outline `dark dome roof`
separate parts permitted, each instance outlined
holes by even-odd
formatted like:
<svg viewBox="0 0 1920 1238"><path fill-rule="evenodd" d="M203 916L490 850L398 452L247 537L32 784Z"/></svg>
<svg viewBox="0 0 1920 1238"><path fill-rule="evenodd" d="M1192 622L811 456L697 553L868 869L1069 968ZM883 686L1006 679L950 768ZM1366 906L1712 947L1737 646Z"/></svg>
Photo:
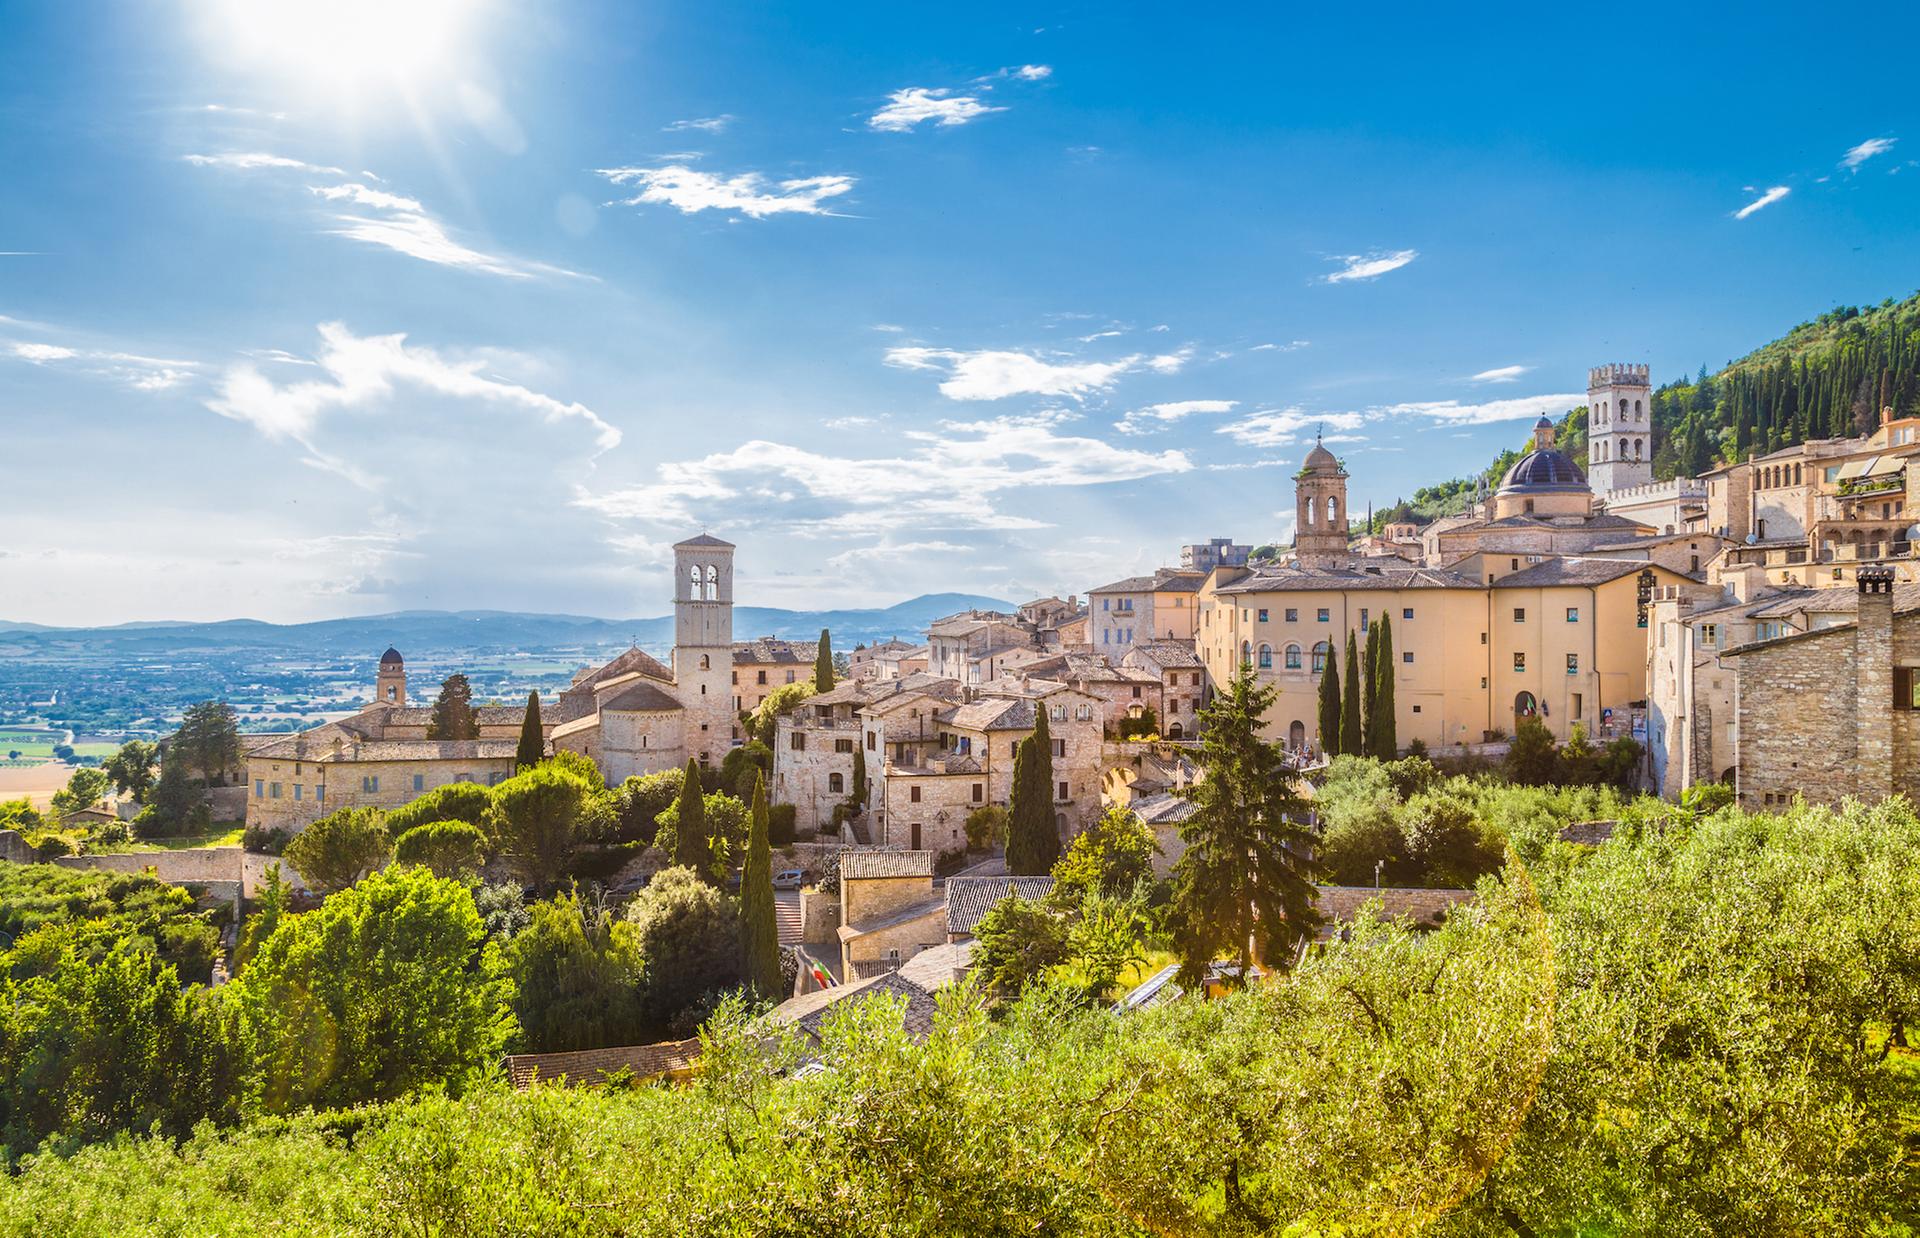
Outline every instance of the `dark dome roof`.
<svg viewBox="0 0 1920 1238"><path fill-rule="evenodd" d="M399 665L403 663L402 655L395 648L389 647L382 656L380 660L380 666Z"/></svg>
<svg viewBox="0 0 1920 1238"><path fill-rule="evenodd" d="M1581 468L1564 452L1550 448L1531 451L1515 463L1504 476L1499 487L1500 494L1522 491L1574 491L1587 489L1587 481Z"/></svg>
<svg viewBox="0 0 1920 1238"><path fill-rule="evenodd" d="M1303 470L1312 472L1329 471L1338 471L1339 463L1336 457L1322 445L1317 442L1315 447L1307 454L1303 462Z"/></svg>

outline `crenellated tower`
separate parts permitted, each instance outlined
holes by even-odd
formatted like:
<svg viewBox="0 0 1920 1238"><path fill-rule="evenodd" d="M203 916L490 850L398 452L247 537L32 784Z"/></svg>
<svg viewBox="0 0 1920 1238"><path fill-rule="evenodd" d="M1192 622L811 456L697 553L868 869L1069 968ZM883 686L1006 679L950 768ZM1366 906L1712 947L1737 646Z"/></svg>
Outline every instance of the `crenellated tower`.
<svg viewBox="0 0 1920 1238"><path fill-rule="evenodd" d="M1653 439L1651 391L1648 366L1618 363L1595 367L1589 371L1588 398L1589 483L1595 495L1603 498L1610 492L1653 482Z"/></svg>
<svg viewBox="0 0 1920 1238"><path fill-rule="evenodd" d="M672 658L675 680L686 717L686 750L703 764L718 764L731 745L733 721L731 674L732 664L733 544L703 533L675 545L675 642Z"/></svg>

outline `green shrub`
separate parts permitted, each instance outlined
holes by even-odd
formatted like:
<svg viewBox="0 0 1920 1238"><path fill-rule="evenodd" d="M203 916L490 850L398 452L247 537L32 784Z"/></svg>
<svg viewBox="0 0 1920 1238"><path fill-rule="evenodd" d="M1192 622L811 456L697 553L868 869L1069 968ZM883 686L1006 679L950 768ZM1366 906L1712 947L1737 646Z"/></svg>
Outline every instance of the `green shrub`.
<svg viewBox="0 0 1920 1238"><path fill-rule="evenodd" d="M768 831L770 845L777 848L791 845L796 839L797 806L790 803L771 804L768 811Z"/></svg>
<svg viewBox="0 0 1920 1238"><path fill-rule="evenodd" d="M486 835L478 827L462 821L428 823L414 827L399 836L394 843L394 858L397 862L424 865L437 876L446 877L468 876L477 873L486 860Z"/></svg>

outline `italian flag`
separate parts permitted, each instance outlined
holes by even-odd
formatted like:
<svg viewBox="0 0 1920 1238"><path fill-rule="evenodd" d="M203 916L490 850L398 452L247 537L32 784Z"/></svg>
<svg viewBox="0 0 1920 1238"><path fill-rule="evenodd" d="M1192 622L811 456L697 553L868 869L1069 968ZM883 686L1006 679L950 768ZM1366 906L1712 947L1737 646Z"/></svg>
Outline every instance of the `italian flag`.
<svg viewBox="0 0 1920 1238"><path fill-rule="evenodd" d="M817 960L809 959L809 972L816 984L823 989L835 987L835 983L830 975Z"/></svg>

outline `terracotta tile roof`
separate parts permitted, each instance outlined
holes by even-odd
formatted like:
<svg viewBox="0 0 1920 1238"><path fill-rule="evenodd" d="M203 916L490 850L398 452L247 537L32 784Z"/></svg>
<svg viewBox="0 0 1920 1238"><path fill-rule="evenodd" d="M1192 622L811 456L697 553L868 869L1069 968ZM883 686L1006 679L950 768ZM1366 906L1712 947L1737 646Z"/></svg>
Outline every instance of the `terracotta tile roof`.
<svg viewBox="0 0 1920 1238"><path fill-rule="evenodd" d="M642 712L658 712L683 710L683 704L658 684L643 678L637 680L625 688L612 693L599 704L602 711Z"/></svg>
<svg viewBox="0 0 1920 1238"><path fill-rule="evenodd" d="M1501 577L1492 584L1493 588L1518 588L1563 585L1588 586L1607 583L1652 568L1658 573L1661 569L1647 561L1591 558L1558 558L1547 560Z"/></svg>
<svg viewBox="0 0 1920 1238"><path fill-rule="evenodd" d="M294 739L289 739L249 751L247 756L334 764L355 762L514 758L518 740L502 738L464 741L409 739L348 742L336 754L329 743L310 742L302 751Z"/></svg>
<svg viewBox="0 0 1920 1238"><path fill-rule="evenodd" d="M817 642L803 643L767 637L733 643L732 661L737 665L748 664L811 665L817 657Z"/></svg>
<svg viewBox="0 0 1920 1238"><path fill-rule="evenodd" d="M675 548L689 547L710 548L735 548L733 544L703 532L703 533L675 544Z"/></svg>
<svg viewBox="0 0 1920 1238"><path fill-rule="evenodd" d="M845 1002L879 996L905 1000L903 1020L906 1031L917 1040L924 1040L931 1032L938 1005L929 992L892 971L792 998L773 1008L768 1017L776 1024L794 1029L817 1039L823 1025L833 1008Z"/></svg>
<svg viewBox="0 0 1920 1238"><path fill-rule="evenodd" d="M1136 644L1127 656L1131 658L1137 656L1151 661L1163 669L1201 669L1205 664L1189 643L1166 640L1156 640Z"/></svg>
<svg viewBox="0 0 1920 1238"><path fill-rule="evenodd" d="M1313 570L1294 567L1262 568L1214 591L1220 595L1282 591L1345 590L1463 589L1478 590L1484 587L1480 582L1452 570L1417 567L1384 567L1364 570L1337 568Z"/></svg>
<svg viewBox="0 0 1920 1238"><path fill-rule="evenodd" d="M970 934L989 910L1011 892L1024 899L1041 899L1051 894L1054 884L1052 876L987 876L983 877L952 877L946 883L947 931L949 935Z"/></svg>
<svg viewBox="0 0 1920 1238"><path fill-rule="evenodd" d="M1146 824L1176 823L1190 818L1197 807L1191 799L1164 791L1134 800L1128 807Z"/></svg>
<svg viewBox="0 0 1920 1238"><path fill-rule="evenodd" d="M970 941L944 944L922 950L903 963L898 970L899 977L930 993L957 982L971 966L974 943Z"/></svg>
<svg viewBox="0 0 1920 1238"><path fill-rule="evenodd" d="M476 723L483 726L521 725L525 718L526 708L523 704L514 706L494 705L474 706L473 712ZM387 726L427 726L431 719L432 711L431 707L406 707L379 710ZM372 717L374 712L370 709L365 716Z"/></svg>
<svg viewBox="0 0 1920 1238"><path fill-rule="evenodd" d="M858 851L851 850L841 853L839 870L842 880L851 880L908 877L933 877L936 854L928 850L892 850Z"/></svg>
<svg viewBox="0 0 1920 1238"><path fill-rule="evenodd" d="M1197 592L1207 579L1207 573L1186 570L1162 568L1149 575L1130 577L1090 590L1089 594L1164 592Z"/></svg>
<svg viewBox="0 0 1920 1238"><path fill-rule="evenodd" d="M522 1091L536 1084L563 1083L574 1086L595 1086L603 1083L608 1075L625 1068L638 1079L679 1078L688 1075L701 1047L697 1038L645 1045L540 1054L508 1055L506 1062L509 1079L515 1088Z"/></svg>
<svg viewBox="0 0 1920 1238"><path fill-rule="evenodd" d="M940 722L962 729L982 731L1032 730L1036 722L1035 703L1030 699L993 697L981 699L941 711L936 716Z"/></svg>

